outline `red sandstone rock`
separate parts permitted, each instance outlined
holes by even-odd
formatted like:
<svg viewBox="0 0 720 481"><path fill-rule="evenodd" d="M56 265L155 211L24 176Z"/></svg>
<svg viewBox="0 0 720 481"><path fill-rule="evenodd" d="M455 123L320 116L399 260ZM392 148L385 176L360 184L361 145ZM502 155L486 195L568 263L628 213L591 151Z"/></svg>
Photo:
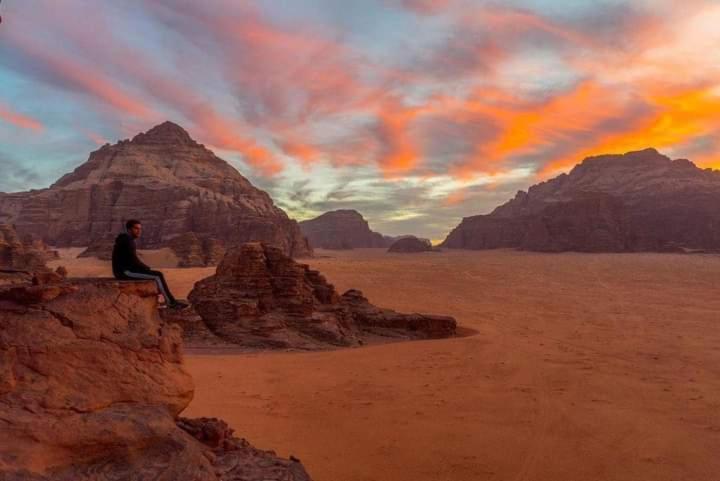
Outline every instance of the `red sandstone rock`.
<svg viewBox="0 0 720 481"><path fill-rule="evenodd" d="M38 251L31 245L22 244L13 226L6 224L0 224L0 269L13 270L22 270L30 272L40 270L47 270L45 256L42 252Z"/></svg>
<svg viewBox="0 0 720 481"><path fill-rule="evenodd" d="M720 248L720 171L698 168L686 159L672 160L651 149L620 155L607 155L587 158L569 173L531 187L527 192L519 192L516 197L489 214L465 218L448 236L441 246L453 248L484 249L508 247L539 251L580 251L597 252L654 251L714 251Z"/></svg>
<svg viewBox="0 0 720 481"><path fill-rule="evenodd" d="M132 139L105 146L91 153L89 159L74 171L64 176L49 188L27 192L0 195L0 218L14 224L21 235L31 235L57 246L87 246L92 242L112 238L123 229L123 221L138 217L144 224L142 248L163 248L170 239L186 232L193 232L228 242L260 240L279 247L285 253L295 256L311 255L311 251L296 222L274 205L267 193L256 188L232 166L195 141L179 125L166 122Z"/></svg>
<svg viewBox="0 0 720 481"><path fill-rule="evenodd" d="M259 243L247 243L228 250L215 275L197 282L189 296L190 302L212 332L223 339L244 347L257 348L283 348L316 349L332 346L348 346L361 344L366 335L381 335L410 338L444 337L454 335L456 322L450 317L400 314L390 310L376 308L367 302L359 291L350 291L341 297L319 272L297 263L276 248Z"/></svg>
<svg viewBox="0 0 720 481"><path fill-rule="evenodd" d="M341 249L387 247L389 243L387 238L378 233L371 231L367 222L360 213L354 210L337 210L335 211L327 212L313 219L300 222L299 224L302 231L314 248L335 249Z"/></svg>
<svg viewBox="0 0 720 481"><path fill-rule="evenodd" d="M160 319L157 313L157 291L153 282L88 279L49 285L0 287L0 470L0 479L15 480L68 481L138 480L255 481L272 480L308 481L308 477L300 463L278 459L273 453L256 450L244 440L233 437L228 425L216 420L185 420L177 417L193 396L193 381L183 366L179 328Z"/></svg>
<svg viewBox="0 0 720 481"><path fill-rule="evenodd" d="M58 251L49 247L43 240L39 238L35 238L31 235L26 235L22 240L23 244L28 248L32 249L41 254L44 258L46 262L59 259L60 255Z"/></svg>

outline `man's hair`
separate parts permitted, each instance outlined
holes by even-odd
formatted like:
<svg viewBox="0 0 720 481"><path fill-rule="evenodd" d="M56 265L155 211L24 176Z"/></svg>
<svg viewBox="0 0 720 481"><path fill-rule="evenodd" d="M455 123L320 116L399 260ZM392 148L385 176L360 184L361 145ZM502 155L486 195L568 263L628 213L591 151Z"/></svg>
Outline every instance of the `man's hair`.
<svg viewBox="0 0 720 481"><path fill-rule="evenodd" d="M140 220L132 219L130 220L128 220L125 224L126 229L129 230L136 225L141 224Z"/></svg>

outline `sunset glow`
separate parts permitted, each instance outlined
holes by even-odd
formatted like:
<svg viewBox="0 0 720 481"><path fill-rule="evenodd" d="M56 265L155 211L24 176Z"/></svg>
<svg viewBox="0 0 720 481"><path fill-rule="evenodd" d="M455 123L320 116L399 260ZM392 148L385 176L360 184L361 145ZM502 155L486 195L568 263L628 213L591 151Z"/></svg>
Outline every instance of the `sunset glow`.
<svg viewBox="0 0 720 481"><path fill-rule="evenodd" d="M44 187L81 163L100 143L126 138L167 119L180 124L196 139L229 161L292 216L302 220L332 209L353 208L363 213L375 230L388 234L413 233L436 240L465 216L485 213L535 182L566 171L587 156L653 147L674 158L688 158L701 167L720 167L720 7L714 0L574 1L407 0L260 2L165 0L109 2L35 0L31 2L3 2L3 22L0 26L0 165L10 173L0 180L0 192Z"/></svg>

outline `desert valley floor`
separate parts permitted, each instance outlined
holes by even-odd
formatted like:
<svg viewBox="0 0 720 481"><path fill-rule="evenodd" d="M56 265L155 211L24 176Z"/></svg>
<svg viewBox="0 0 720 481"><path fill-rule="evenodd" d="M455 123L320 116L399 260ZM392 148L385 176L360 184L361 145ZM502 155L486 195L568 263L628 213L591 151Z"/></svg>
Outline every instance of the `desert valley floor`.
<svg viewBox="0 0 720 481"><path fill-rule="evenodd" d="M489 480L568 481L717 480L720 472L720 304L720 256L655 254L543 254L509 251L452 251L407 255L386 253L384 249L358 249L350 251L317 251L317 258L303 260L323 273L341 291L359 287L374 304L403 311L447 314L456 317L466 336L445 340L404 342L325 352L283 352L248 354L186 351L186 362L196 384L195 398L185 415L222 417L256 446L300 458L315 481L468 481ZM214 269L164 269L175 292L184 297L195 281L212 273ZM108 262L66 257L57 263L67 265L71 276L109 275ZM148 252L144 259L157 268L170 261L164 252ZM65 250L63 256L70 256L79 250Z"/></svg>

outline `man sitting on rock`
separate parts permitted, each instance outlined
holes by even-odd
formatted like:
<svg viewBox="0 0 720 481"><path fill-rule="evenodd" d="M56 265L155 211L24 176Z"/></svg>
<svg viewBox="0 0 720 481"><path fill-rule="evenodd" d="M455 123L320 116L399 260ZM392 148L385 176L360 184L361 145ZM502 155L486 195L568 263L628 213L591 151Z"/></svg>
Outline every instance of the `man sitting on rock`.
<svg viewBox="0 0 720 481"><path fill-rule="evenodd" d="M115 242L112 254L112 266L114 276L118 279L136 279L151 280L155 281L161 294L164 296L167 306L173 308L183 308L189 306L186 303L176 300L170 291L163 274L159 271L153 270L145 264L137 257L135 241L141 235L142 229L141 222L133 219L127 221L125 226L126 231L118 235Z"/></svg>

